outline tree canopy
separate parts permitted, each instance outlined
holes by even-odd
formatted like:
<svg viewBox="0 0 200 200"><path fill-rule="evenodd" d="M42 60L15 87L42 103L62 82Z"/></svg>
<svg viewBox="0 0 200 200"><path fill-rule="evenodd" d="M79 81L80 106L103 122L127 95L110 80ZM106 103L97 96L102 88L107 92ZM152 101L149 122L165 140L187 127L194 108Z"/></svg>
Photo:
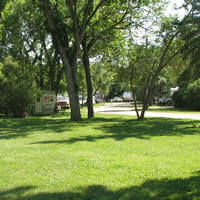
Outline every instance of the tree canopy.
<svg viewBox="0 0 200 200"><path fill-rule="evenodd" d="M0 2L0 23L1 39L0 43L1 63L5 62L5 58L9 55L16 61L25 75L28 70L31 75L35 86L40 89L49 89L54 90L58 93L66 91L68 92L71 104L71 120L76 121L81 121L81 115L78 96L81 90L85 93L84 89L85 85L87 89L88 107L88 118L94 117L92 102L92 96L97 89L108 93L109 87L113 83L119 81L126 84L143 102L143 110L139 118L144 118L145 111L151 103L152 99L162 80L168 80L175 83L177 78L182 72L182 77L189 71L197 80L199 71L199 60L198 56L199 50L199 3L195 1L186 2L184 6L188 11L189 14L182 20L173 17L169 17L164 16L163 6L168 1L148 0L139 1L135 0L121 1L115 0L111 1L105 0L85 0L81 1L63 0L56 1L48 0L4 0ZM143 38L138 31L143 29ZM185 60L182 59L185 54Z"/></svg>

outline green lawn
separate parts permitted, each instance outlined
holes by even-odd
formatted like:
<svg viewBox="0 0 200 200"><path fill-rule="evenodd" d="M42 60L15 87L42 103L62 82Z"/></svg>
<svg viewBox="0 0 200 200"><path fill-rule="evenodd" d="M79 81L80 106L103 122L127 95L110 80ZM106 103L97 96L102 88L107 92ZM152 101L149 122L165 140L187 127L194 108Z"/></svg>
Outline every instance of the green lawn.
<svg viewBox="0 0 200 200"><path fill-rule="evenodd" d="M170 106L170 107L166 105L165 106L161 105L163 106L152 105L154 106L150 106L148 110L145 112L160 112L175 113L187 113L185 114L189 113L187 114L192 113L200 113L200 111L195 111L188 109L179 108L175 108Z"/></svg>
<svg viewBox="0 0 200 200"><path fill-rule="evenodd" d="M0 199L3 200L55 200L59 199L90 200L126 200L161 199L165 200L172 199L191 199L195 200L200 199L200 121L196 120L176 119L149 118L143 121L139 121L133 116L96 115L95 119L87 120L85 113L82 122L73 122L69 121L69 111L64 114L59 113L55 115L35 117L30 117L26 119L16 119L0 117Z"/></svg>

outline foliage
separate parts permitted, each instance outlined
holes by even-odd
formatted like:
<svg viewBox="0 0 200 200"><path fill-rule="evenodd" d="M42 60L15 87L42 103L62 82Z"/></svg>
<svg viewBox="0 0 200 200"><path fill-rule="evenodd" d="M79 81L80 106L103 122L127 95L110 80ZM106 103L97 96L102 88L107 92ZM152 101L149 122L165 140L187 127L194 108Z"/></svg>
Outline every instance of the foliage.
<svg viewBox="0 0 200 200"><path fill-rule="evenodd" d="M102 41L108 43L115 38L119 39L120 32L124 29L141 26L144 20L146 22L149 20L144 19L144 12L146 17L148 12L154 13L155 10L160 10L161 6L158 0L152 1L109 1L105 0L73 1L66 1L62 0L58 1L42 0L40 1L34 1L36 6L40 8L44 13L48 24L48 28L53 38L54 46L59 52L63 65L66 77L71 104L71 108L72 120L77 121L81 121L80 111L77 99L78 93L77 62L81 51L80 44L83 47L85 56L83 60L87 65L86 76L87 88L90 102L91 104L91 80L88 80L90 76L88 68L89 56L87 54L92 45L96 42L98 43L92 53L93 55L97 53L96 49L100 49L97 45Z"/></svg>
<svg viewBox="0 0 200 200"><path fill-rule="evenodd" d="M116 96L117 96L121 97L125 91L126 91L125 86L124 84L116 81L115 83L114 81L110 87L110 90L107 96L106 96L108 100L114 98Z"/></svg>
<svg viewBox="0 0 200 200"><path fill-rule="evenodd" d="M183 52L185 61L188 63L188 66L182 74L179 79L180 84L188 83L193 82L198 79L199 79L200 75L200 56L199 58L200 50L200 36L199 38L200 30L200 6L199 1L192 0L190 1L185 1L185 7L189 12L183 23L184 27L185 27L182 32L182 38L187 41L188 41L188 43L184 49Z"/></svg>
<svg viewBox="0 0 200 200"><path fill-rule="evenodd" d="M79 88L79 95L83 96L81 97L83 98L87 97L87 91L86 80L84 71L83 67L84 66L80 64L82 63L77 63L79 64L78 67L78 71L77 76Z"/></svg>
<svg viewBox="0 0 200 200"><path fill-rule="evenodd" d="M200 111L200 79L199 79L194 82L189 84L188 85L186 88L182 88L173 95L174 106L178 108L187 108Z"/></svg>
<svg viewBox="0 0 200 200"><path fill-rule="evenodd" d="M15 60L19 60L22 67L29 65L31 65L35 72L34 77L39 89L53 90L57 93L63 92L63 87L65 87L64 89L66 92L66 84L67 83L63 84L63 67L60 63L60 58L57 51L54 48L52 39L48 33L46 24L45 23L45 18L38 9L33 8L30 1L24 1L16 0L10 2L7 6L3 13L2 23L4 27L0 48L1 55L2 55L1 59L10 54Z"/></svg>
<svg viewBox="0 0 200 200"><path fill-rule="evenodd" d="M109 63L105 61L103 62L102 60L99 62L92 63L91 70L92 80L93 84L94 92L96 92L98 91L106 96L109 92L112 82L113 84L113 79L114 73L109 70Z"/></svg>
<svg viewBox="0 0 200 200"><path fill-rule="evenodd" d="M200 112L200 79L196 80L194 83L190 83L187 88L187 91L185 99L186 99L187 107L195 110L199 110Z"/></svg>
<svg viewBox="0 0 200 200"><path fill-rule="evenodd" d="M179 108L186 108L186 103L184 97L186 92L186 88L181 88L177 91L173 93L175 94L172 95L172 101L174 105L174 107Z"/></svg>
<svg viewBox="0 0 200 200"><path fill-rule="evenodd" d="M14 117L24 117L25 112L31 112L33 102L34 102L37 97L37 90L35 86L34 85L34 81L32 77L31 76L30 71L23 72L22 68L16 61L15 62L11 56L9 56L4 59L4 61L1 65L1 67L0 72L1 70L0 82L1 104L2 110L6 113L9 111L13 113Z"/></svg>
<svg viewBox="0 0 200 200"><path fill-rule="evenodd" d="M198 13L198 3L192 0L193 10L192 15L180 23L175 19L160 18L164 1L155 0L153 1L146 0L142 1L94 0L83 1L61 0L57 1L47 0L4 0L0 2L1 25L5 26L2 30L2 40L0 44L1 59L10 54L16 60L20 61L20 65L24 72L31 68L34 72L34 77L38 86L42 89L50 89L62 93L67 86L71 101L72 120L77 121L81 120L79 104L77 97L79 91L85 92L85 82L82 78L87 78L87 73L84 74L83 69L77 67L80 57L86 53L85 63L89 63L89 58L94 57L109 57L111 62L108 64L103 63L99 74L94 73L93 80L95 91L98 88L106 94L110 91L108 88L115 77L116 72L121 76L121 70L118 68L123 68L126 73L124 79L130 80L129 75L133 73L134 82L133 86L137 98L142 100L146 104L144 110L148 108L154 92L147 94L151 90L159 90L162 86L158 84L159 80L158 74L173 82L177 77L182 69L182 61L181 57L172 58L174 52L178 49L177 55L181 50L179 47L183 46L184 41L188 41L188 47L195 47L196 56L198 53L198 46L194 45L198 38L198 30L199 26ZM136 47L135 42L136 29L144 27L146 32L148 32L145 36L146 44L142 43ZM156 23L160 25L160 29L157 33L155 42L149 42L147 37L151 28L146 28L150 22L153 28ZM125 42L129 33L132 33L134 48L130 48L130 55L126 55L127 47L133 45ZM101 80L101 88L99 88L98 81ZM185 28L180 31L180 25ZM175 71L173 65L178 66ZM127 66L127 57L130 61ZM94 66L94 71L99 67ZM111 71L106 69L113 67ZM154 84L147 84L148 81ZM134 65L134 70L130 67ZM155 66L159 66L157 71ZM29 73L33 73L30 69ZM63 84L67 80L67 84Z"/></svg>
<svg viewBox="0 0 200 200"><path fill-rule="evenodd" d="M171 68L174 68L174 63L179 66L176 67L179 71L171 80L176 79L180 73L185 67L181 65L182 61L181 53L183 50L192 39L192 37L189 37L188 40L184 40L182 34L185 29L184 22L185 18L181 21L177 20L177 18L171 17L169 18L165 17L161 17L160 22L159 31L153 31L154 39L148 40L148 35L143 38L143 43L137 45L132 38L129 43L128 60L126 67L124 67L123 71L125 79L128 81L132 89L132 92L135 97L135 106L138 119L144 119L145 112L152 103L155 93L158 92L160 86L159 83L160 76L170 80L171 75L169 74ZM143 102L143 107L141 113L137 112L136 97Z"/></svg>

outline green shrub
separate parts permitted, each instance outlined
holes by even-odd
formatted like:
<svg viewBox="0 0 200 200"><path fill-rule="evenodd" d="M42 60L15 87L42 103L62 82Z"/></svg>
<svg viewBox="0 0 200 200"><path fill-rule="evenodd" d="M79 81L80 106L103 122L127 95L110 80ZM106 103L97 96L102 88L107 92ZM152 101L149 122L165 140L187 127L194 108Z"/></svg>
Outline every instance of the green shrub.
<svg viewBox="0 0 200 200"><path fill-rule="evenodd" d="M200 79L199 79L194 82L189 84L186 88L180 88L179 91L175 92L172 97L172 101L173 101L175 107L178 108L186 108L196 110L200 110Z"/></svg>
<svg viewBox="0 0 200 200"><path fill-rule="evenodd" d="M26 117L28 112L29 113L30 113L32 105L36 98L38 93L34 83L34 80L31 74L23 70L21 66L16 62L15 62L11 56L9 56L4 59L4 63L0 65L0 92L1 96L0 101L0 105L1 109L0 109L3 113L7 113L8 111L13 113L14 117Z"/></svg>
<svg viewBox="0 0 200 200"><path fill-rule="evenodd" d="M174 107L179 108L184 108L186 107L186 103L184 98L185 92L186 89L184 88L180 89L178 91L174 92L174 94L172 96L172 101L174 105Z"/></svg>
<svg viewBox="0 0 200 200"><path fill-rule="evenodd" d="M187 103L187 108L193 109L196 110L200 110L200 79L199 79L194 82L195 83L190 83L187 88L187 92L185 97L186 105Z"/></svg>

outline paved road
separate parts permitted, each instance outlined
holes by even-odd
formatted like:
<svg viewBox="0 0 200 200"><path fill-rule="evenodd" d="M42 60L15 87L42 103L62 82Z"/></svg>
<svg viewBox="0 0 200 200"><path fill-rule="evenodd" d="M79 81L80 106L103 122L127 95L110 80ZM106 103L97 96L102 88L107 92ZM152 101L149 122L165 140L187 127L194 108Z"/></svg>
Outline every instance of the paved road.
<svg viewBox="0 0 200 200"><path fill-rule="evenodd" d="M108 103L103 106L96 107L95 106L94 111L102 114L109 114L126 115L136 115L136 113L133 106L130 102L116 102L114 103ZM175 113L157 112L151 112L149 111L145 113L145 116L156 117L176 118L192 119L196 119L200 120L200 112L198 113ZM171 107L167 107L167 106L163 108L173 108ZM156 107L154 107L150 109L156 109ZM161 109L160 106L159 109Z"/></svg>

